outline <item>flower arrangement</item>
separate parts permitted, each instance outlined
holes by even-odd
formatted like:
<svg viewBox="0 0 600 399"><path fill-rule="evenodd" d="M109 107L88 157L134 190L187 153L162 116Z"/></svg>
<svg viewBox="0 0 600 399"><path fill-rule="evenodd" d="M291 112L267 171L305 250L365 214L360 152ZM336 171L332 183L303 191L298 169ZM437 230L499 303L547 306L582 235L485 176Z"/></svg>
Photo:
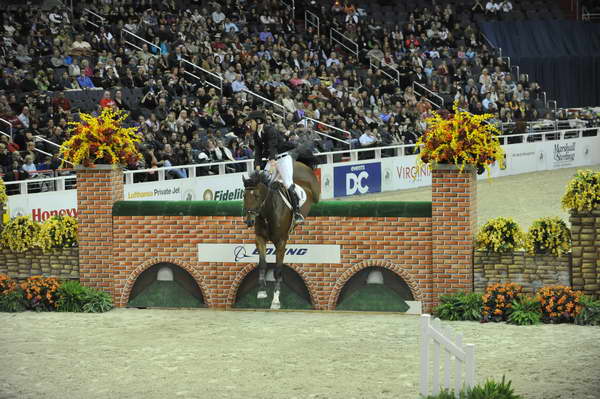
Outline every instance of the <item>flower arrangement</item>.
<svg viewBox="0 0 600 399"><path fill-rule="evenodd" d="M60 248L73 247L77 245L77 220L71 216L65 215L57 215L45 220L40 229L36 241L36 245L44 250L55 248Z"/></svg>
<svg viewBox="0 0 600 399"><path fill-rule="evenodd" d="M485 293L482 298L483 302L483 309L482 314L484 322L491 321L499 322L500 321L506 321L508 316L510 315L513 302L522 293L522 287L515 283L507 283L501 284L499 283L488 286Z"/></svg>
<svg viewBox="0 0 600 399"><path fill-rule="evenodd" d="M53 310L57 307L57 292L59 287L59 283L57 279L40 276L33 276L22 282L20 286L22 290L27 308L30 309L39 311L44 310L48 311Z"/></svg>
<svg viewBox="0 0 600 399"><path fill-rule="evenodd" d="M490 165L497 161L503 166L504 158L504 152L497 137L501 133L493 124L483 123L494 115L489 114L475 115L459 110L457 101L453 107L454 113L446 118L434 111L432 117L426 119L427 129L416 143L419 150L418 163L432 164L445 163L461 165L461 171L468 165L476 166L481 172L485 170L490 171Z"/></svg>
<svg viewBox="0 0 600 399"><path fill-rule="evenodd" d="M19 216L10 220L0 234L0 240L3 247L11 249L14 252L23 252L37 245L36 244L38 233L40 229L40 225L34 221L28 216Z"/></svg>
<svg viewBox="0 0 600 399"><path fill-rule="evenodd" d="M537 298L541 305L542 315L542 320L547 323L572 322L578 314L582 311L583 307L581 303L581 297L582 295L580 291L573 291L570 287L564 286L548 286L540 289L537 294Z"/></svg>
<svg viewBox="0 0 600 399"><path fill-rule="evenodd" d="M481 228L476 237L476 243L477 249L482 249L489 252L502 253L512 251L522 247L524 234L519 226L512 218L498 217L487 221Z"/></svg>
<svg viewBox="0 0 600 399"><path fill-rule="evenodd" d="M562 206L565 210L583 212L590 211L600 205L600 171L584 170L579 170L567 185L567 189L561 201Z"/></svg>
<svg viewBox="0 0 600 399"><path fill-rule="evenodd" d="M0 274L0 295L4 295L14 290L17 286L16 282L6 275L2 274Z"/></svg>
<svg viewBox="0 0 600 399"><path fill-rule="evenodd" d="M534 221L529 230L525 238L525 247L529 253L533 254L548 253L550 252L556 256L559 256L569 251L571 246L571 238L570 231L565 222L558 217L544 217Z"/></svg>
<svg viewBox="0 0 600 399"><path fill-rule="evenodd" d="M4 181L0 175L0 207L1 209L4 204L7 204L8 200L8 197L6 193L6 187Z"/></svg>
<svg viewBox="0 0 600 399"><path fill-rule="evenodd" d="M138 129L134 127L126 128L122 125L128 115L122 111L104 108L100 116L96 117L84 113L80 113L81 122L70 122L72 136L60 147L60 153L65 160L77 165L91 166L93 164L132 164L142 157L136 146L142 140L137 134Z"/></svg>
<svg viewBox="0 0 600 399"><path fill-rule="evenodd" d="M47 219L42 223L34 221L28 216L21 216L13 218L5 227L0 234L1 243L0 248L4 247L10 249L14 252L23 252L29 249L39 247L45 251L54 248L60 248L73 247L77 245L77 220L72 217L64 215L65 216L54 216Z"/></svg>

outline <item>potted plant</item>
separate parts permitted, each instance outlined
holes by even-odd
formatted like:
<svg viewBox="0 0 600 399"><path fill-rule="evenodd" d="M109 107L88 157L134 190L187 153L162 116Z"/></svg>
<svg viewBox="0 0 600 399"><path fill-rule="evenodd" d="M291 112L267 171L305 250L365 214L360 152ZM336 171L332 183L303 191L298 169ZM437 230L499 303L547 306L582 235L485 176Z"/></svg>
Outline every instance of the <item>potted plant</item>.
<svg viewBox="0 0 600 399"><path fill-rule="evenodd" d="M416 144L419 149L417 164L429 164L433 167L439 164L449 164L458 166L461 171L470 165L476 168L479 174L486 171L490 172L490 165L498 161L503 168L504 152L498 139L500 132L493 124L485 122L494 116L490 114L476 115L458 109L458 102L453 105L454 114L441 115L433 110L432 117L426 119L427 128Z"/></svg>
<svg viewBox="0 0 600 399"><path fill-rule="evenodd" d="M71 137L63 143L60 149L60 153L65 161L69 161L75 165L82 165L86 167L92 167L97 164L118 165L133 165L142 157L136 145L141 142L137 127L122 127L128 115L122 111L109 108L104 108L99 116L95 117L84 113L80 113L80 122L70 122Z"/></svg>

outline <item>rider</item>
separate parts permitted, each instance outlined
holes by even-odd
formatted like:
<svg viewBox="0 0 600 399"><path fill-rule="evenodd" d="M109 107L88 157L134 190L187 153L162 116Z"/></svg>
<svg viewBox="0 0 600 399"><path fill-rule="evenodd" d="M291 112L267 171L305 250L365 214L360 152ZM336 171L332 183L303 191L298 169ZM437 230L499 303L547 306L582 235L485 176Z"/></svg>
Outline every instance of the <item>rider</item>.
<svg viewBox="0 0 600 399"><path fill-rule="evenodd" d="M260 111L252 111L248 116L246 120L246 128L253 132L253 136L255 147L255 154L256 170L261 170L261 165L265 168L263 158L267 160L268 169L276 169L280 175L284 185L288 191L293 209L294 219L295 224L301 223L304 219L299 208L299 199L296 192L293 180L293 165L295 153L295 145L289 141L273 126L266 123L266 118L264 113Z"/></svg>

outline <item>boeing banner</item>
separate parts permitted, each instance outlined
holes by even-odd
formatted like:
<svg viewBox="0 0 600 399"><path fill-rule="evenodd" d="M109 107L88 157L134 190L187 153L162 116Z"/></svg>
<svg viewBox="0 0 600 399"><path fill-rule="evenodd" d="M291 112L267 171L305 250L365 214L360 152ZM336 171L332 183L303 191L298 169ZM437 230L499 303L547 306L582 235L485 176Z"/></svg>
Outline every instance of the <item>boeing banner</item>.
<svg viewBox="0 0 600 399"><path fill-rule="evenodd" d="M334 197L339 197L381 192L381 162L347 165L334 167Z"/></svg>

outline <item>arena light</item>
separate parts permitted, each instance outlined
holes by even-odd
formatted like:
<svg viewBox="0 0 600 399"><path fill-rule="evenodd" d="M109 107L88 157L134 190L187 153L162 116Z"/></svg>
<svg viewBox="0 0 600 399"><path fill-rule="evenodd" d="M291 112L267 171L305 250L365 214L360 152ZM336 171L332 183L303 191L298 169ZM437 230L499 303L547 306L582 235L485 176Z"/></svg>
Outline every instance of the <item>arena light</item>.
<svg viewBox="0 0 600 399"><path fill-rule="evenodd" d="M159 269L159 270L157 274L157 281L172 281L174 280L173 273L172 269L168 266L164 266Z"/></svg>
<svg viewBox="0 0 600 399"><path fill-rule="evenodd" d="M382 285L384 284L382 272L378 270L374 270L370 272L367 278L367 284L377 284Z"/></svg>

